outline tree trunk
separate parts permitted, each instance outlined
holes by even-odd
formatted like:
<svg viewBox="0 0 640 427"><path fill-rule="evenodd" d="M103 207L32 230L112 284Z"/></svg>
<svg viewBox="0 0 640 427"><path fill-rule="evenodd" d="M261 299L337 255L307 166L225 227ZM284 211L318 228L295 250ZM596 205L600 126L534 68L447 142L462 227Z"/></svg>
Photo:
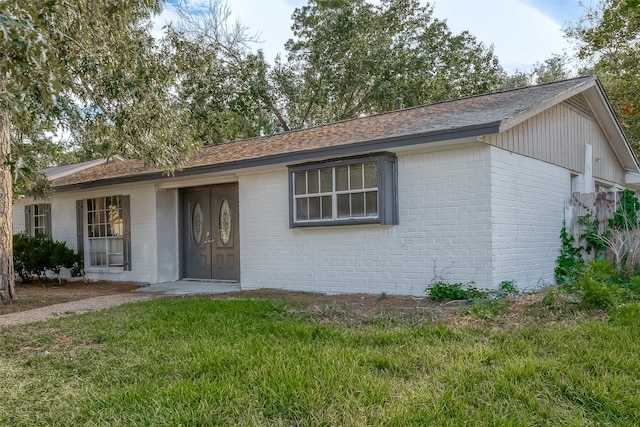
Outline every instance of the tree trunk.
<svg viewBox="0 0 640 427"><path fill-rule="evenodd" d="M12 206L12 178L10 168L6 163L10 152L10 112L0 107L0 303L5 303L13 301L15 290L15 280L13 266L13 229Z"/></svg>

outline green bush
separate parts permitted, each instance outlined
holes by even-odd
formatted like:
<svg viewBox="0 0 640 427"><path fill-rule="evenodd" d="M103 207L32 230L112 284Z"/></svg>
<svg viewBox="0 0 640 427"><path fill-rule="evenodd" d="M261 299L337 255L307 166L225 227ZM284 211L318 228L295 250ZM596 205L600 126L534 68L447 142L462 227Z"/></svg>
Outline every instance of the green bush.
<svg viewBox="0 0 640 427"><path fill-rule="evenodd" d="M582 299L580 306L587 309L609 309L617 307L626 302L637 298L640 294L640 277L634 276L627 280L624 279L621 272L615 268L612 262L605 260L593 260L588 262L584 269L571 282L567 283L565 287L569 290L578 293Z"/></svg>
<svg viewBox="0 0 640 427"><path fill-rule="evenodd" d="M516 294L519 292L516 285L514 280L509 280L511 281L502 281L499 286L499 291L502 293L512 294Z"/></svg>
<svg viewBox="0 0 640 427"><path fill-rule="evenodd" d="M615 307L621 303L621 296L620 287L606 282L599 281L591 277L583 277L577 281L577 286L582 296L581 306L584 308L593 309L609 309Z"/></svg>
<svg viewBox="0 0 640 427"><path fill-rule="evenodd" d="M571 279L571 277L575 276L584 265L581 255L582 248L575 247L575 240L572 235L570 235L566 227L566 223L563 222L563 226L560 233L560 240L561 242L560 253L556 260L556 266L554 270L554 277L557 284L562 284Z"/></svg>
<svg viewBox="0 0 640 427"><path fill-rule="evenodd" d="M432 300L437 301L469 300L473 300L484 297L486 293L479 290L470 284L455 283L451 284L443 282L436 282L427 289L428 295Z"/></svg>
<svg viewBox="0 0 640 427"><path fill-rule="evenodd" d="M75 251L67 247L65 242L54 241L47 236L43 235L30 236L23 233L13 235L13 254L15 274L19 276L23 281L28 281L38 277L45 280L47 271L53 272L59 277L62 268L66 268L70 269L73 276L79 276L82 270L80 255Z"/></svg>
<svg viewBox="0 0 640 427"><path fill-rule="evenodd" d="M629 230L638 228L638 213L640 210L640 203L636 197L634 192L626 188L622 193L621 197L619 201L619 206L614 213L614 217L609 220L608 225L610 228L618 230Z"/></svg>

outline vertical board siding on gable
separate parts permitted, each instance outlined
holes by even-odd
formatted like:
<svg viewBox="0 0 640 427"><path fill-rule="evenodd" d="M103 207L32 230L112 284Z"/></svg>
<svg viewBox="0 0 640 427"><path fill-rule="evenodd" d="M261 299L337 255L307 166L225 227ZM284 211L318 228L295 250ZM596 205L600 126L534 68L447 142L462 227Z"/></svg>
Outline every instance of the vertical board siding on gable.
<svg viewBox="0 0 640 427"><path fill-rule="evenodd" d="M565 205L569 199L571 191L571 179L570 172L564 168L493 147L491 154L492 174L492 236L494 259L494 283L513 280L520 289L533 288L554 282L553 271L560 244L559 235L565 211Z"/></svg>
<svg viewBox="0 0 640 427"><path fill-rule="evenodd" d="M486 143L512 152L560 166L580 173L584 172L585 143L593 146L593 174L595 178L616 183L624 183L624 171L616 156L597 123L589 113L584 100L573 99L557 105L514 127L500 134L490 135L485 138Z"/></svg>
<svg viewBox="0 0 640 427"><path fill-rule="evenodd" d="M239 176L240 202L241 280L242 289L255 289L265 287L333 293L352 293L356 292L423 295L427 286L437 280L456 282L475 281L478 286L490 286L492 282L491 257L490 163L488 146L479 143L478 147L398 156L398 175L399 225L391 226L374 225L319 227L289 229L288 219L289 205L286 169L262 174Z"/></svg>

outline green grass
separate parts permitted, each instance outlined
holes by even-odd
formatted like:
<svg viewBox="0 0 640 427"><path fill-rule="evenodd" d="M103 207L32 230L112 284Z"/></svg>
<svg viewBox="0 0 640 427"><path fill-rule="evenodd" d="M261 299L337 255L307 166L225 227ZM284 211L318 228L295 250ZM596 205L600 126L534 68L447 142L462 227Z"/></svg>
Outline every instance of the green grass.
<svg viewBox="0 0 640 427"><path fill-rule="evenodd" d="M222 301L199 299L164 299L26 326L0 328L0 375L4 397L0 401L0 425L23 426L225 426L386 425L390 426L505 425L633 426L640 424L640 307L631 305L602 320L584 320L527 327L481 326L453 328L438 324L385 320L358 327L321 325L289 313L283 304L266 301Z"/></svg>

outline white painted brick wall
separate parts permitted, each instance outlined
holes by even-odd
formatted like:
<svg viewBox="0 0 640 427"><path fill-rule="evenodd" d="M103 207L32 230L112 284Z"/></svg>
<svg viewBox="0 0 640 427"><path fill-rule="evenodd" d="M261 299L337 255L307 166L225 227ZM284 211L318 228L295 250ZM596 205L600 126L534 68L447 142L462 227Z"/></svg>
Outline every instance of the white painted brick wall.
<svg viewBox="0 0 640 427"><path fill-rule="evenodd" d="M452 282L474 281L483 286L491 281L490 176L489 148L479 144L472 148L399 156L399 194L400 224L396 226L350 226L289 229L289 206L287 168L266 174L241 176L239 183L240 201L241 283L244 290L265 287L333 293L357 292L423 295L428 284L440 279Z"/></svg>
<svg viewBox="0 0 640 427"><path fill-rule="evenodd" d="M565 205L571 195L571 176L569 171L557 166L492 147L491 152L492 178L492 190L491 195L493 210L492 230L494 259L494 283L497 287L503 280L514 280L520 289L536 288L553 282L553 272L560 245L559 235L565 213Z"/></svg>
<svg viewBox="0 0 640 427"><path fill-rule="evenodd" d="M426 287L438 279L448 282L475 282L481 288L497 287L502 280L514 280L520 288L534 287L551 281L559 244L558 236L571 188L570 173L565 169L482 144L472 147L398 156L399 226L372 225L289 229L289 208L287 167L274 171L239 177L240 219L241 285L245 290L264 287L333 293L357 292L423 295ZM173 280L179 277L178 190L163 190L156 192L153 183L128 188L124 186L85 192L55 194L51 201L53 239L66 241L70 247L76 249L75 200L87 198L123 194L131 195L132 242L132 272L125 272L120 269L89 269L89 279L127 280L145 282ZM14 204L14 232L24 231L24 205L34 202L22 200Z"/></svg>
<svg viewBox="0 0 640 427"><path fill-rule="evenodd" d="M87 277L91 280L112 280L146 282L152 283L157 281L156 233L155 198L155 187L151 184L129 188L123 187L71 193L57 193L47 202L51 202L52 222L52 236L54 240L65 241L70 248L77 249L75 200L114 195L130 194L131 208L132 271L124 271L120 268L104 268L86 267ZM14 206L14 232L24 231L24 205L32 203L36 203L31 200L18 201ZM85 239L85 259L88 260L88 243Z"/></svg>
<svg viewBox="0 0 640 427"><path fill-rule="evenodd" d="M13 229L13 233L16 234L25 231L25 207L26 205L34 203L31 199L23 199L18 201L15 201L12 207L13 212L12 214L13 222L12 220Z"/></svg>
<svg viewBox="0 0 640 427"><path fill-rule="evenodd" d="M177 189L169 189L156 192L156 200L155 204L156 208L157 256L157 281L162 282L173 281L179 279L179 228L178 224L179 212L178 207L179 197Z"/></svg>

